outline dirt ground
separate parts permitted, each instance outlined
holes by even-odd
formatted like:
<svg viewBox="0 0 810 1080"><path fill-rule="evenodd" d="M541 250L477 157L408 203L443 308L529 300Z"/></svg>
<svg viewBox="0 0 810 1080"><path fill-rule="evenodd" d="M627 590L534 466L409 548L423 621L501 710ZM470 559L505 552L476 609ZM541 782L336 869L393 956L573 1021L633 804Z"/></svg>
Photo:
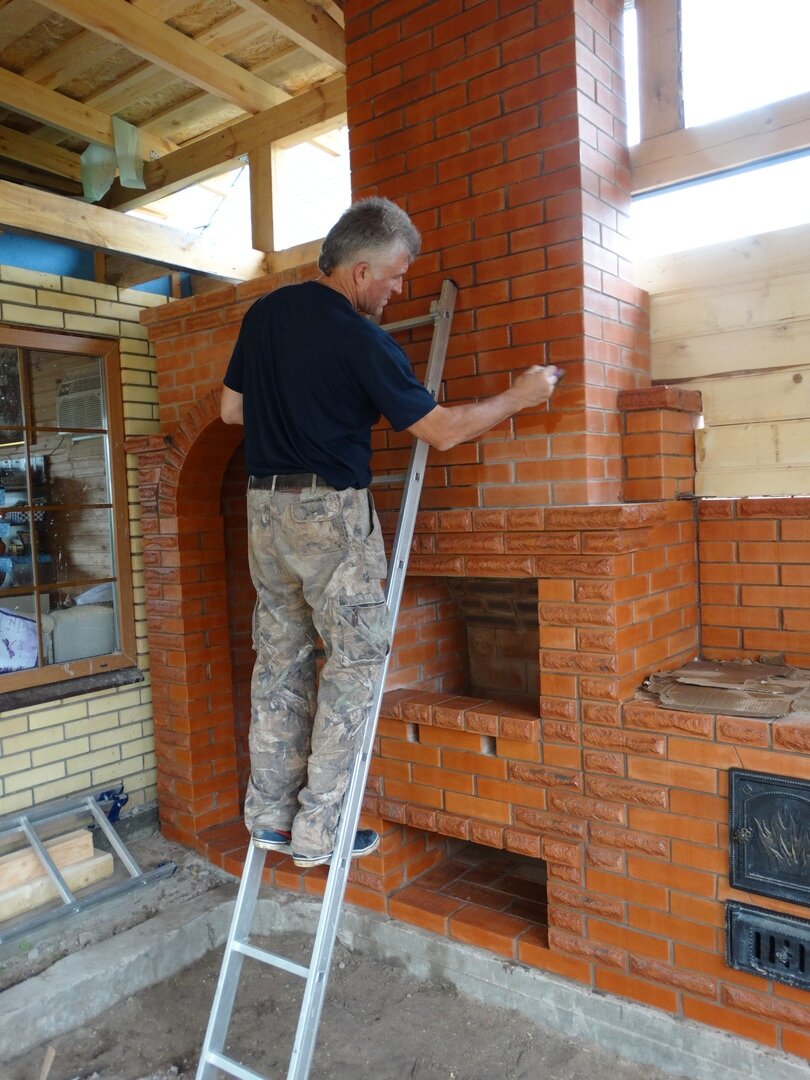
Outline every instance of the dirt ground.
<svg viewBox="0 0 810 1080"><path fill-rule="evenodd" d="M664 1080L664 1074L648 1066L634 1065L580 1039L571 1040L532 1024L519 1014L478 1003L450 986L419 980L396 966L359 956L338 943L336 951L310 1080L605 1080ZM51 1041L54 1055L47 1080L186 1080L194 1075L221 960L221 948L170 979L126 999L91 1023ZM175 877L151 885L152 895L123 910L102 913L78 929L67 924L17 957L0 957L5 986L42 970L57 958L145 919L156 911L222 884L224 877L197 856L155 837L129 843L143 870L168 856L179 864ZM303 986L301 979L246 959L226 1052L271 1080L285 1077ZM0 1067L1 1080L41 1080L48 1047L44 1045ZM305 963L312 940L307 934L285 934L264 946Z"/></svg>
<svg viewBox="0 0 810 1080"><path fill-rule="evenodd" d="M447 986L422 982L393 967L356 956L338 944L310 1080L572 1080L657 1080L664 1075L649 1067L625 1063L599 1048L547 1032L515 1013L477 1003ZM52 1041L56 1054L48 1080L184 1080L194 1075L219 967L221 948L167 981L130 998L91 1024ZM226 1052L270 1079L285 1077L303 984L297 978L247 960ZM37 1080L47 1048L40 1048L9 1064L6 1080ZM309 938L292 933L273 943L273 949L304 962Z"/></svg>

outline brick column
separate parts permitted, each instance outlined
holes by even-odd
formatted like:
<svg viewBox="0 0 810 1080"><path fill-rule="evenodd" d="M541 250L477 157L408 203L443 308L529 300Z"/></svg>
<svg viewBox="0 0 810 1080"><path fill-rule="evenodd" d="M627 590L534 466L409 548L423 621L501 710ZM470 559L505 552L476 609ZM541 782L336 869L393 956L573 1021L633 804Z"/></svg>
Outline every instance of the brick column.
<svg viewBox="0 0 810 1080"><path fill-rule="evenodd" d="M649 385L646 298L630 284L624 237L629 190L620 53L622 2L490 0L477 4L350 0L346 6L349 117L355 194L385 194L405 206L423 232L423 253L410 273L402 314L418 313L448 275L460 284L460 306L446 372L446 396L450 403L498 392L509 384L511 373L532 363L551 362L567 369L551 411L542 406L505 423L481 441L432 458L422 506L491 507L615 502L623 497L618 391ZM391 439L377 443L381 455L400 445Z"/></svg>
<svg viewBox="0 0 810 1080"><path fill-rule="evenodd" d="M623 414L623 431L622 444L625 467L624 495L626 499L636 501L661 501L695 493L695 431L702 408L701 393L662 385L636 391L624 391L619 394L619 406Z"/></svg>

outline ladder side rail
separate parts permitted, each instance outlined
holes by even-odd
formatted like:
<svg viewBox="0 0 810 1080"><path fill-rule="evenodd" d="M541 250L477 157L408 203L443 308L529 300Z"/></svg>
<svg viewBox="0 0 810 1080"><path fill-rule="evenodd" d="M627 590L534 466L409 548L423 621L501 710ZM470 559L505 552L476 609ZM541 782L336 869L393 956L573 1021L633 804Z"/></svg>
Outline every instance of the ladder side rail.
<svg viewBox="0 0 810 1080"><path fill-rule="evenodd" d="M396 626L421 492L429 446L421 440L415 440L411 450L403 503L399 515L392 548L386 593L392 636ZM429 353L424 386L436 401L440 390L458 287L451 279L445 279L437 305L434 332ZM392 587L394 582L398 583L396 589Z"/></svg>
<svg viewBox="0 0 810 1080"><path fill-rule="evenodd" d="M101 809L97 801L88 796L86 800L87 808L128 871L131 877L139 877L143 875L139 866L126 847L121 841L116 831L110 823L106 815Z"/></svg>
<svg viewBox="0 0 810 1080"><path fill-rule="evenodd" d="M265 861L266 852L249 841L243 872L226 943L222 962L196 1075L196 1080L215 1080L216 1068L214 1057L222 1054L230 1021L243 959L243 955L235 947L235 943L247 944Z"/></svg>
<svg viewBox="0 0 810 1080"><path fill-rule="evenodd" d="M390 656L389 649L378 677L361 744L344 799L334 854L329 870L311 961L312 974L307 982L291 1057L287 1080L307 1080L311 1067L315 1042L335 940L338 920L348 880L351 850L365 790ZM412 449L404 500L400 511L389 568L386 594L392 640L401 601L429 446L421 440L416 440ZM456 284L448 279L444 282L437 307L435 327L429 355L425 386L435 398L440 387L457 290Z"/></svg>

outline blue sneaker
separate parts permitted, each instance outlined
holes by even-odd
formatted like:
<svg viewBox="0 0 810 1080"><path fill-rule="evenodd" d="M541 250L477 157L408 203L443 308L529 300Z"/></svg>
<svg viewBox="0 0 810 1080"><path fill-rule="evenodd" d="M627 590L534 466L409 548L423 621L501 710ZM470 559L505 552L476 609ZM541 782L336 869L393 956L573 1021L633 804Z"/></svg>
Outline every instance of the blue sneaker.
<svg viewBox="0 0 810 1080"><path fill-rule="evenodd" d="M253 844L261 849L290 852L291 834L289 831L266 828L257 828L251 833Z"/></svg>
<svg viewBox="0 0 810 1080"><path fill-rule="evenodd" d="M373 829L357 830L351 853L351 858L358 858L369 854L376 850L380 842L380 836ZM333 851L324 855L311 857L298 854L293 851L293 863L299 867L310 867L327 864L331 861Z"/></svg>

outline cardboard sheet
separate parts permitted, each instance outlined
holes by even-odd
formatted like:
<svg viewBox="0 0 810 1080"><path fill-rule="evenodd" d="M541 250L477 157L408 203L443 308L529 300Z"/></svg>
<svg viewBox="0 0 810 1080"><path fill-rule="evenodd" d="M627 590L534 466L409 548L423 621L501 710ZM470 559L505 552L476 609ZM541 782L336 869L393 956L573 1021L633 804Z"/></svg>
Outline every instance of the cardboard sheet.
<svg viewBox="0 0 810 1080"><path fill-rule="evenodd" d="M690 712L719 713L729 715L775 719L789 715L795 708L806 709L810 694L810 672L783 665L759 662L732 662L696 660L674 671L654 673L645 681L644 688L656 697L661 707Z"/></svg>

